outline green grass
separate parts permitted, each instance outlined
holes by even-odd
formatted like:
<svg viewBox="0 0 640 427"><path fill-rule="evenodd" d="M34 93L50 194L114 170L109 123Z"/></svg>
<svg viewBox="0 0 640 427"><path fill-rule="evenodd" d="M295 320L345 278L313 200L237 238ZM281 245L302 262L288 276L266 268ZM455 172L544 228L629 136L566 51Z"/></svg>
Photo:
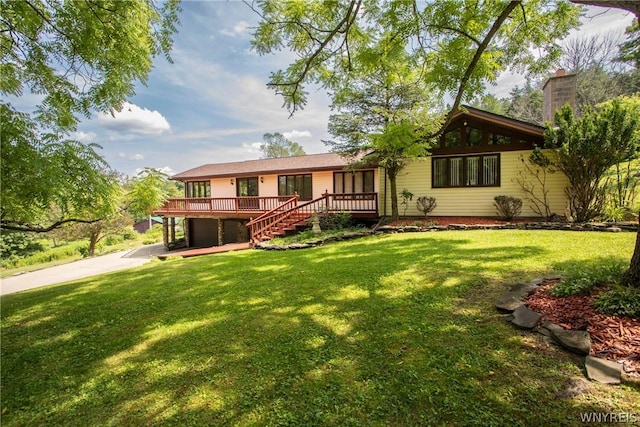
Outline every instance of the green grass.
<svg viewBox="0 0 640 427"><path fill-rule="evenodd" d="M511 283L550 273L568 273L579 268L630 259L635 237L634 233L546 232L540 231L454 231L374 236L300 251L246 251L148 264L136 269L2 297L2 425L340 425L580 425L580 412L639 412L640 388L636 383L613 387L591 383L587 392L577 398L556 398L568 379L582 377L582 358L542 345L538 336L513 329L493 308L494 299Z"/></svg>

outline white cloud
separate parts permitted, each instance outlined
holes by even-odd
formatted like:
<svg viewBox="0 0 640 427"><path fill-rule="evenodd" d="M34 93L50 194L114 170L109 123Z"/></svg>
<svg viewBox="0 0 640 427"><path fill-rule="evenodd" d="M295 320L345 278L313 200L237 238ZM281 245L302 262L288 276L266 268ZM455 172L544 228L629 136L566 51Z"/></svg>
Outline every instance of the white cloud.
<svg viewBox="0 0 640 427"><path fill-rule="evenodd" d="M232 37L240 36L244 33L248 31L250 24L245 21L239 21L230 29L225 28L218 31L220 34Z"/></svg>
<svg viewBox="0 0 640 427"><path fill-rule="evenodd" d="M170 131L171 127L169 123L161 113L156 110L152 111L127 102L125 102L121 111L117 111L112 115L105 113L100 113L97 117L100 124L107 129L119 132L131 132L140 134L157 135Z"/></svg>
<svg viewBox="0 0 640 427"><path fill-rule="evenodd" d="M294 130L287 132L283 132L283 136L288 139L307 138L313 137L310 131L299 131L294 129Z"/></svg>
<svg viewBox="0 0 640 427"><path fill-rule="evenodd" d="M77 131L72 134L72 138L78 141L86 143L89 142L95 142L95 140L97 136L97 134L93 132L89 132Z"/></svg>

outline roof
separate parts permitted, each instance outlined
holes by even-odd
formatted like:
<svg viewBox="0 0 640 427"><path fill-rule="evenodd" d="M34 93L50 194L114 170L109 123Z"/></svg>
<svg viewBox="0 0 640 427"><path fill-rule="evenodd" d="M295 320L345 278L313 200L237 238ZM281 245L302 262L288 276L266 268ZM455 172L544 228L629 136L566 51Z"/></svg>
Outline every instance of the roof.
<svg viewBox="0 0 640 427"><path fill-rule="evenodd" d="M351 163L350 159L343 157L337 153L320 154L268 159L252 160L237 162L207 164L173 175L170 179L186 181L203 178L232 177L256 175L257 174L269 174L289 172L291 173L300 172L326 170L336 170L343 169Z"/></svg>
<svg viewBox="0 0 640 427"><path fill-rule="evenodd" d="M493 113L464 105L462 110L458 111L452 118L452 122L462 116L467 116L476 118L483 121L488 122L532 135L537 136L542 136L546 127L532 123Z"/></svg>

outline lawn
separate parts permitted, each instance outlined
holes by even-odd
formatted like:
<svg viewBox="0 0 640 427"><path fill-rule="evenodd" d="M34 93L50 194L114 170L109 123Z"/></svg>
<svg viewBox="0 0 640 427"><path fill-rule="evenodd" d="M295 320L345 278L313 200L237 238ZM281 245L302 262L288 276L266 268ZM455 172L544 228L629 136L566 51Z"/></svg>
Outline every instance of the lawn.
<svg viewBox="0 0 640 427"><path fill-rule="evenodd" d="M458 231L374 236L300 251L246 251L148 264L139 268L67 284L2 297L2 425L26 425L494 425L581 425L580 414L590 412L640 413L640 387L637 383L611 387L591 382L586 393L574 398L558 398L570 379L583 378L581 358L546 346L534 334L513 329L492 307L500 292L516 281L631 259L635 233L497 231Z"/></svg>

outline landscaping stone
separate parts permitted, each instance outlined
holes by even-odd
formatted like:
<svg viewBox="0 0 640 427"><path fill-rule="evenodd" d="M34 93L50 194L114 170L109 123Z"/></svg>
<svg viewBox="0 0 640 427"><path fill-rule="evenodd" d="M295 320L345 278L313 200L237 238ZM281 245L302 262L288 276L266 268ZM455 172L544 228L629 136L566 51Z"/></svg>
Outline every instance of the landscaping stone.
<svg viewBox="0 0 640 427"><path fill-rule="evenodd" d="M591 341L589 333L586 331L577 331L567 330L551 322L545 322L543 327L549 330L552 338L557 341L560 345L568 350L581 355L588 355L591 348Z"/></svg>
<svg viewBox="0 0 640 427"><path fill-rule="evenodd" d="M510 321L519 328L526 329L531 329L535 327L540 319L541 315L531 310L524 305L522 305L513 311L513 320Z"/></svg>
<svg viewBox="0 0 640 427"><path fill-rule="evenodd" d="M530 282L525 283L519 283L515 285L510 288L509 293L514 293L512 294L517 295L522 299L523 299L532 294L538 287L537 283Z"/></svg>
<svg viewBox="0 0 640 427"><path fill-rule="evenodd" d="M521 297L519 293L506 292L499 298L495 304L496 309L504 313L508 313L512 312L524 304Z"/></svg>
<svg viewBox="0 0 640 427"><path fill-rule="evenodd" d="M591 356L587 356L585 360L585 365L587 376L590 379L606 384L619 384L621 381L622 366L616 362Z"/></svg>
<svg viewBox="0 0 640 427"><path fill-rule="evenodd" d="M579 379L571 379L566 382L561 390L557 392L554 396L556 398L574 398L583 394L588 391L590 387L589 383L580 377Z"/></svg>

